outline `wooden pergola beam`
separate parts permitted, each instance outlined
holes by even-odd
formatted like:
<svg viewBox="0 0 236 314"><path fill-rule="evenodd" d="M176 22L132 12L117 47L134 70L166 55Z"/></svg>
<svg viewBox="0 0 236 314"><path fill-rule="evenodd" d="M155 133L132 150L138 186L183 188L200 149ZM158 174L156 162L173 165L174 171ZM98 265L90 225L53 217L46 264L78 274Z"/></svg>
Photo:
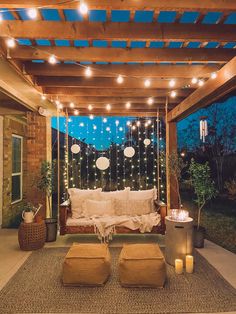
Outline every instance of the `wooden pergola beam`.
<svg viewBox="0 0 236 314"><path fill-rule="evenodd" d="M181 102L181 103L168 113L168 122L180 120L189 115L197 110L210 104L222 97L236 88L236 57L229 62L218 72L218 77L214 80L209 80L201 87L200 87L194 92Z"/></svg>
<svg viewBox="0 0 236 314"><path fill-rule="evenodd" d="M121 65L114 65L110 64L108 65L92 65L93 77L115 77L119 74L125 76L133 77L137 77L162 78L160 77L175 78L179 77L181 78L204 77L209 77L211 73L219 70L221 65L164 65L160 64L150 65L131 65L127 64ZM84 73L85 69L77 65L69 64L57 64L52 67L49 63L40 64L29 62L25 62L24 69L27 74L37 76L59 76L84 77Z"/></svg>
<svg viewBox="0 0 236 314"><path fill-rule="evenodd" d="M42 76L38 77L35 77L35 83L40 86L45 87L73 87L96 88L124 88L122 89L131 88L144 88L144 79L130 78L125 78L123 84L118 84L115 78L106 78L100 77L92 78L94 77L89 78L77 77L47 77ZM170 88L168 79L152 79L151 84L152 88L166 89ZM191 79L186 79L181 78L177 80L174 88L178 89L191 84Z"/></svg>
<svg viewBox="0 0 236 314"><path fill-rule="evenodd" d="M124 48L96 48L92 47L88 48L64 47L40 47L40 49L27 47L16 47L9 52L9 57L13 59L24 60L47 60L50 55L56 55L60 61L69 60L85 62L87 61L96 62L102 61L113 62L189 62L189 63L193 62L208 63L209 61L213 63L226 63L236 55L235 49L213 48L206 49L202 48L180 48L182 49L175 48L171 49L167 48L136 48L132 49Z"/></svg>
<svg viewBox="0 0 236 314"><path fill-rule="evenodd" d="M144 0L134 1L136 0L128 0L124 1L120 0L86 0L86 4L87 4L90 10L96 10L100 9L107 10L144 10L167 11L176 11L181 12L188 11L207 12L211 11L216 12L221 12L230 13L236 11L236 4L234 0L187 0L189 1L183 0L158 0L160 1L153 0L149 0L148 3ZM17 8L23 8L40 7L47 6L47 8L62 9L78 9L78 2L74 1L70 2L58 0L33 0L29 2L28 0L0 0L0 8L8 8L12 9Z"/></svg>
<svg viewBox="0 0 236 314"><path fill-rule="evenodd" d="M115 110L108 111L110 112L103 110L98 110L91 112L86 111L88 110L79 110L79 115L82 116L87 116L91 114L92 114L95 116L126 116L131 117L129 116L148 117L156 117L157 115L157 111L155 110L150 111L136 110L130 111L124 110L120 110L121 109L114 111ZM163 110L159 110L159 115L162 116L164 115L164 111ZM74 112L73 111L69 111L68 114L69 116L73 116L74 114Z"/></svg>
<svg viewBox="0 0 236 314"><path fill-rule="evenodd" d="M125 103L113 103L108 101L107 103L96 103L92 104L92 108L93 108L91 112L88 108L88 103L76 103L74 109L82 109L86 111L86 110L90 113L92 113L97 110L101 110L106 111L106 104L110 104L112 108L112 110L126 110L127 112L131 112L135 110L143 110L144 112L149 111L157 111L158 108L164 110L165 106L165 102L160 104L155 103L152 105L147 105L147 103L136 103L132 102L132 106L128 109L126 108ZM63 108L67 107L70 111L71 110L69 104L67 103L63 103ZM173 109L174 105L173 104L169 104L169 109Z"/></svg>
<svg viewBox="0 0 236 314"><path fill-rule="evenodd" d="M2 21L0 31L0 37L26 38L29 39L49 39L47 40L61 39L74 40L78 38L82 40L92 40L96 39L103 40L127 40L156 41L172 42L173 41L186 41L209 42L214 41L221 42L234 41L235 37L236 25L225 25L189 24L186 28L186 24L160 23L146 23L144 28L142 23L131 22L127 23L103 22L105 23L93 22L73 22L61 21L56 23L53 21L29 21L15 20L13 21Z"/></svg>
<svg viewBox="0 0 236 314"><path fill-rule="evenodd" d="M42 90L44 90L44 94L49 96L52 95L61 96L59 95L76 96L90 96L101 97L99 96L106 97L121 97L119 96L126 97L163 97L169 94L169 89L158 89L154 88L154 89L150 88L146 89L135 88L131 89L113 88L90 88L68 87L47 87ZM185 97L189 95L194 89L183 89L178 91L178 96L181 97L181 96Z"/></svg>

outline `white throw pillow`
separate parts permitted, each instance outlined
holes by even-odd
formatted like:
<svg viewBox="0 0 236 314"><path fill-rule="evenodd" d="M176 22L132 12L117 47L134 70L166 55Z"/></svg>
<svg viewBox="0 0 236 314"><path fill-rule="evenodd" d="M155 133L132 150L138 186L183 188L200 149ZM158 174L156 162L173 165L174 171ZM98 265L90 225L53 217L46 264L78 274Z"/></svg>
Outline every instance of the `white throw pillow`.
<svg viewBox="0 0 236 314"><path fill-rule="evenodd" d="M101 192L101 199L104 200L127 200L129 195L130 188L128 187L123 190L120 190L108 192Z"/></svg>
<svg viewBox="0 0 236 314"><path fill-rule="evenodd" d="M139 215L144 215L149 214L154 211L152 206L153 202L152 199L144 199L142 200L129 200L128 203L128 212L131 214L128 214L132 216Z"/></svg>
<svg viewBox="0 0 236 314"><path fill-rule="evenodd" d="M124 200L120 199L116 199L115 198L114 203L115 214L119 216L124 215L130 215L128 207L128 200L126 199Z"/></svg>
<svg viewBox="0 0 236 314"><path fill-rule="evenodd" d="M130 200L145 199L151 199L155 200L157 197L157 190L155 186L153 189L146 190L134 191L130 191L129 194L129 198Z"/></svg>
<svg viewBox="0 0 236 314"><path fill-rule="evenodd" d="M78 218L82 216L83 210L83 203L84 203L86 199L99 200L100 200L100 197L101 189L99 188L95 190L84 190L72 188L67 190L69 191L68 192L70 197L72 214L72 218Z"/></svg>
<svg viewBox="0 0 236 314"><path fill-rule="evenodd" d="M89 217L96 216L96 217L103 216L114 216L115 214L114 206L112 206L112 202L111 200L99 201L88 199L84 202L83 207L83 214L85 217Z"/></svg>

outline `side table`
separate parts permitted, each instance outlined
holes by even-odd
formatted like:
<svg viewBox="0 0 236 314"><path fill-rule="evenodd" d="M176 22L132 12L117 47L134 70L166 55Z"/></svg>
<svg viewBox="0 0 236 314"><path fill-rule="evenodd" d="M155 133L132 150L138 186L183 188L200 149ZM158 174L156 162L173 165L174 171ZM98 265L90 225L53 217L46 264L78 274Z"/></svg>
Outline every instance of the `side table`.
<svg viewBox="0 0 236 314"><path fill-rule="evenodd" d="M37 223L26 223L22 222L20 225L18 232L18 237L19 245L22 250L27 251L36 250L41 248L44 246L46 239L46 226L44 221Z"/></svg>
<svg viewBox="0 0 236 314"><path fill-rule="evenodd" d="M191 255L193 250L193 219L189 217L186 221L180 221L182 222L171 220L169 216L166 216L165 221L166 225L165 248L165 254L166 260L168 264L175 265L175 259L183 259L185 262L185 255Z"/></svg>

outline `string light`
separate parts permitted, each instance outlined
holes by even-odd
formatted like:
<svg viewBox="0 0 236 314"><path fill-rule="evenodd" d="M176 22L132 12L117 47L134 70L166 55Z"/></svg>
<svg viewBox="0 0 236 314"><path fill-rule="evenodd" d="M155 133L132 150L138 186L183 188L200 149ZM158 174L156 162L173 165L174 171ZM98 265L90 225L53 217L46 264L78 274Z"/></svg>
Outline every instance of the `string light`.
<svg viewBox="0 0 236 314"><path fill-rule="evenodd" d="M43 101L46 100L46 96L45 95L41 95L41 98Z"/></svg>
<svg viewBox="0 0 236 314"><path fill-rule="evenodd" d="M217 73L216 72L212 72L214 73L211 73L211 79L215 79L217 77Z"/></svg>
<svg viewBox="0 0 236 314"><path fill-rule="evenodd" d="M103 118L102 122L105 123L107 123L107 118Z"/></svg>
<svg viewBox="0 0 236 314"><path fill-rule="evenodd" d="M171 91L170 96L173 98L175 98L177 95L176 91Z"/></svg>
<svg viewBox="0 0 236 314"><path fill-rule="evenodd" d="M69 106L71 107L69 108L74 108L75 106L73 102L71 102Z"/></svg>
<svg viewBox="0 0 236 314"><path fill-rule="evenodd" d="M86 15L88 12L88 8L87 4L81 1L79 6L79 10L82 15Z"/></svg>
<svg viewBox="0 0 236 314"><path fill-rule="evenodd" d="M204 85L204 81L203 80L200 80L199 79L198 84L200 87Z"/></svg>
<svg viewBox="0 0 236 314"><path fill-rule="evenodd" d="M119 131L122 132L123 131L123 127L119 127Z"/></svg>
<svg viewBox="0 0 236 314"><path fill-rule="evenodd" d="M62 110L63 109L63 105L60 103L57 105L58 109Z"/></svg>
<svg viewBox="0 0 236 314"><path fill-rule="evenodd" d="M92 75L92 71L90 67L87 67L85 70L85 76L87 77L91 77Z"/></svg>
<svg viewBox="0 0 236 314"><path fill-rule="evenodd" d="M118 84L122 84L124 81L123 75L122 77L120 74L117 78L117 82Z"/></svg>
<svg viewBox="0 0 236 314"><path fill-rule="evenodd" d="M3 20L2 15L0 13L0 24Z"/></svg>
<svg viewBox="0 0 236 314"><path fill-rule="evenodd" d="M109 111L111 110L111 105L109 104L106 105L106 110Z"/></svg>
<svg viewBox="0 0 236 314"><path fill-rule="evenodd" d="M125 106L127 108L125 109L130 109L131 105L130 101L129 103L128 101Z"/></svg>
<svg viewBox="0 0 236 314"><path fill-rule="evenodd" d="M147 101L148 106L149 105L151 105L155 102L154 101L152 97L149 97Z"/></svg>
<svg viewBox="0 0 236 314"><path fill-rule="evenodd" d="M169 86L172 87L174 87L176 83L177 82L173 79L172 78L169 82Z"/></svg>
<svg viewBox="0 0 236 314"><path fill-rule="evenodd" d="M94 119L94 115L90 114L92 115L89 115L89 119L92 120Z"/></svg>
<svg viewBox="0 0 236 314"><path fill-rule="evenodd" d="M12 38L8 38L6 41L7 47L10 48L14 48L16 43L15 44L15 40Z"/></svg>
<svg viewBox="0 0 236 314"><path fill-rule="evenodd" d="M146 87L150 87L151 83L152 82L148 79L147 78L144 82L144 86Z"/></svg>
<svg viewBox="0 0 236 314"><path fill-rule="evenodd" d="M27 12L28 16L32 19L36 19L37 17L37 15L38 13L36 8L31 8L27 10Z"/></svg>
<svg viewBox="0 0 236 314"><path fill-rule="evenodd" d="M193 83L191 84L196 84L198 81L199 80L195 77L193 77L191 81Z"/></svg>
<svg viewBox="0 0 236 314"><path fill-rule="evenodd" d="M127 126L130 126L131 122L129 121L127 121L126 125L127 123Z"/></svg>
<svg viewBox="0 0 236 314"><path fill-rule="evenodd" d="M88 109L90 112L93 108L93 106L92 105L88 105Z"/></svg>
<svg viewBox="0 0 236 314"><path fill-rule="evenodd" d="M116 120L115 123L117 127L119 124L119 120Z"/></svg>
<svg viewBox="0 0 236 314"><path fill-rule="evenodd" d="M75 110L74 111L74 115L79 115L79 111L77 109Z"/></svg>
<svg viewBox="0 0 236 314"><path fill-rule="evenodd" d="M57 60L55 56L53 55L51 55L48 60L49 63L52 64L56 64L57 62Z"/></svg>
<svg viewBox="0 0 236 314"><path fill-rule="evenodd" d="M134 124L132 127L132 130L136 130L136 126Z"/></svg>

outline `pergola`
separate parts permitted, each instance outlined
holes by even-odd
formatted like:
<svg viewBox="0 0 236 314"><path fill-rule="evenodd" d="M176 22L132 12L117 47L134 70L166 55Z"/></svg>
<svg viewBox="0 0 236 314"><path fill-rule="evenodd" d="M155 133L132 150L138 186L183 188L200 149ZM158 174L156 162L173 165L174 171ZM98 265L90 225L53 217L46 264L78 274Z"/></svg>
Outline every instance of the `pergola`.
<svg viewBox="0 0 236 314"><path fill-rule="evenodd" d="M168 157L170 152L177 149L176 122L202 107L206 106L235 89L236 61L236 31L235 19L236 5L235 0L204 0L171 0L167 1L145 0L85 0L90 12L81 18L74 18L80 1L43 0L37 1L0 1L1 12L9 17L0 22L1 53L0 68L1 72L0 85L1 90L9 95L13 95L14 99L31 110L37 110L40 105L53 111L56 99L66 108L69 114L74 114L69 104L73 102L82 116L92 113L87 109L90 103L93 107L93 115L156 116L157 112L166 118L166 152ZM170 183L168 174L167 191L168 204L176 204L175 188ZM5 114L12 110L19 111L19 105L9 107L7 101L4 107L4 100L0 109L0 114ZM27 9L37 8L37 16L33 21L27 17ZM8 48L5 41L10 38L17 40L14 48ZM21 90L10 90L17 80L21 82ZM53 65L48 62L49 56L55 56L59 63ZM85 77L85 71L89 66L93 73L92 77ZM201 87L192 81L193 77L202 81ZM125 81L119 85L116 80L119 74ZM151 83L149 87L144 86L145 79L149 79ZM152 106L146 102L150 97L154 100ZM108 103L112 105L109 112L105 109ZM39 98L44 94L48 100L43 101ZM125 103L131 102L131 107L127 110ZM175 86L169 86L174 78ZM126 18L121 22L122 13ZM216 72L214 79L210 76ZM174 91L176 95L170 93Z"/></svg>

